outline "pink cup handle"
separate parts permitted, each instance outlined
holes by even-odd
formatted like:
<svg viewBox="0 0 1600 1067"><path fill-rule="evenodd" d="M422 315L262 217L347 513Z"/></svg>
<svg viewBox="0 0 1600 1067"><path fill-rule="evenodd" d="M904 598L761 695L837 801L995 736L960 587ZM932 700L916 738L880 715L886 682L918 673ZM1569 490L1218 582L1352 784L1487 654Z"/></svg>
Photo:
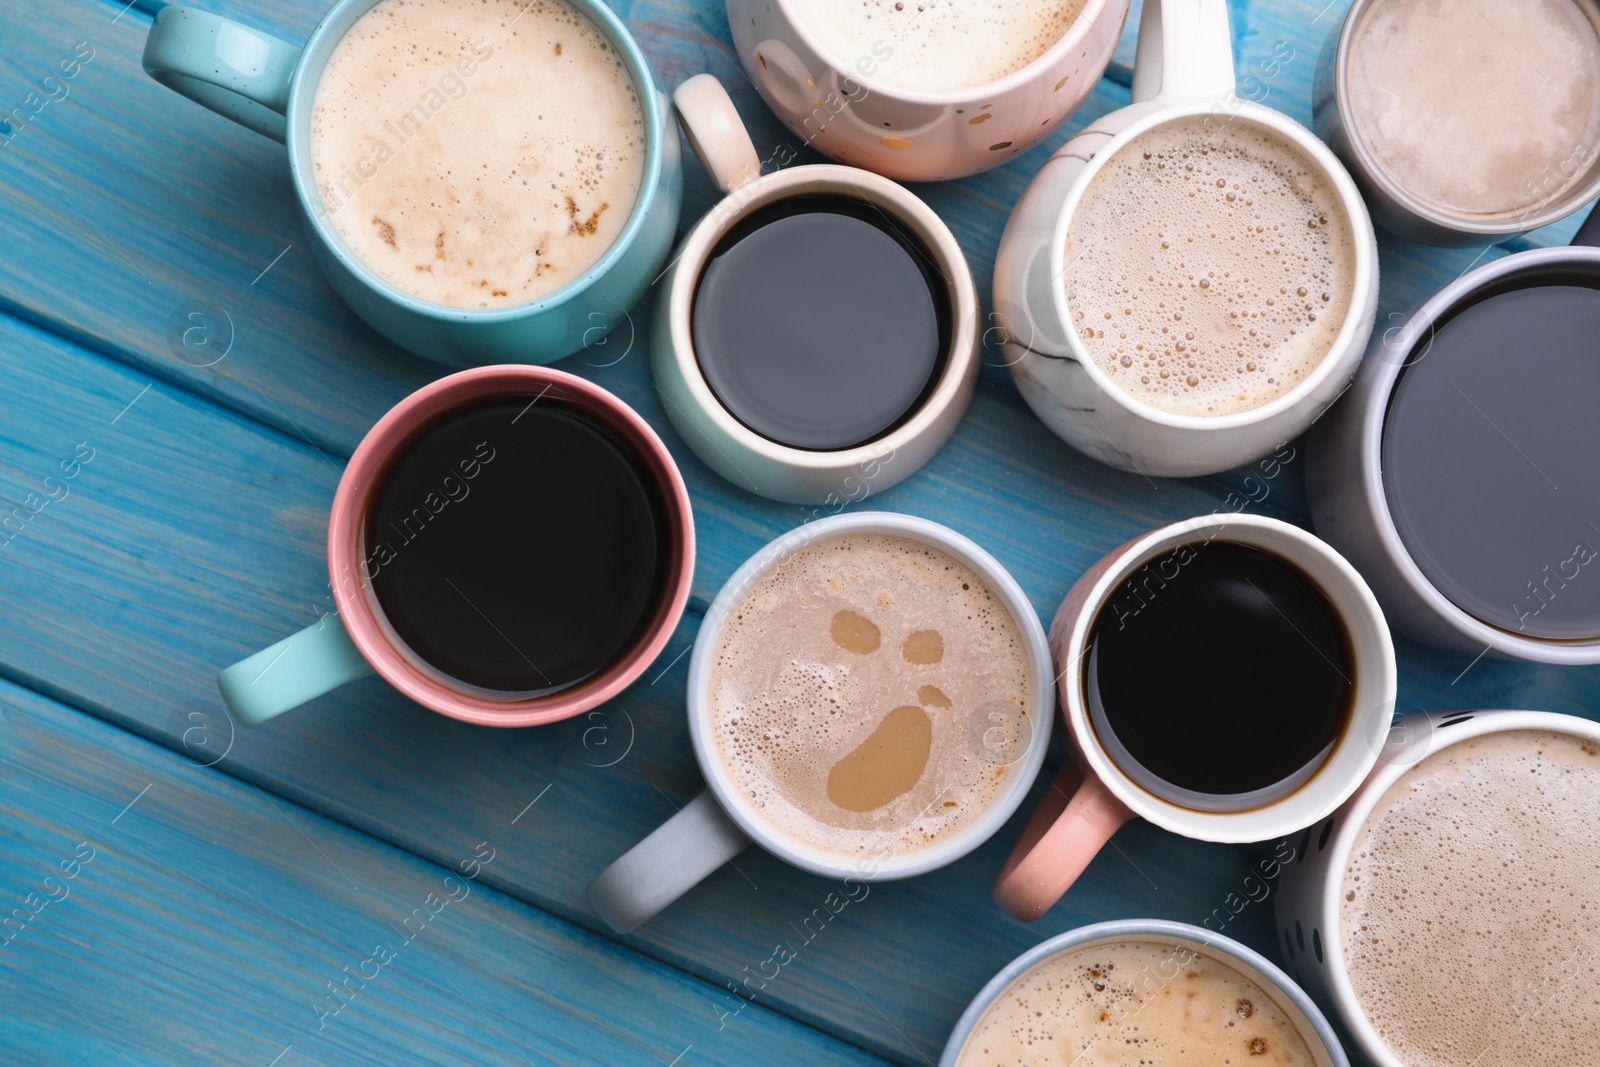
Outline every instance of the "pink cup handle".
<svg viewBox="0 0 1600 1067"><path fill-rule="evenodd" d="M993 897L1012 916L1024 922L1033 921L1057 903L1112 835L1135 815L1094 776L1070 762L1057 774L1048 793L1030 818L1002 868L993 888Z"/></svg>

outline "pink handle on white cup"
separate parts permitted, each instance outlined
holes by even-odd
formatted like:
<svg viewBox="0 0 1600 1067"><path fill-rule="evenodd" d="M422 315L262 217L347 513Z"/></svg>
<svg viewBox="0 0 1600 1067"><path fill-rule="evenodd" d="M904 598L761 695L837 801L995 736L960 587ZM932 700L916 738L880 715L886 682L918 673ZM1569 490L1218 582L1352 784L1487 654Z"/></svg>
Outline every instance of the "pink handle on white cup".
<svg viewBox="0 0 1600 1067"><path fill-rule="evenodd" d="M1012 916L1023 921L1033 921L1055 904L1067 891L1117 829L1133 818L1135 814L1111 793L1096 776L1087 776L1078 764L1069 762L1056 776L1048 793L1030 818L997 877L993 891L994 898Z"/></svg>

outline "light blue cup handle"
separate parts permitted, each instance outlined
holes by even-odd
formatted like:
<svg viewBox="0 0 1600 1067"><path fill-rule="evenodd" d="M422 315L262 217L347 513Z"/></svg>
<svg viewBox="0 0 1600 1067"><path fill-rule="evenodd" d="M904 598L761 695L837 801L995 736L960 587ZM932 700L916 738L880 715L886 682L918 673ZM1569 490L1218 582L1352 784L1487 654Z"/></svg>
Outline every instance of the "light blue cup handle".
<svg viewBox="0 0 1600 1067"><path fill-rule="evenodd" d="M337 614L330 613L309 627L221 671L217 681L222 696L234 718L245 727L253 727L339 687L374 672L373 668L358 650Z"/></svg>
<svg viewBox="0 0 1600 1067"><path fill-rule="evenodd" d="M144 48L142 63L144 70L159 83L248 128L282 142L286 137L286 116L291 78L303 51L272 36L215 15L192 8L168 6L158 11Z"/></svg>

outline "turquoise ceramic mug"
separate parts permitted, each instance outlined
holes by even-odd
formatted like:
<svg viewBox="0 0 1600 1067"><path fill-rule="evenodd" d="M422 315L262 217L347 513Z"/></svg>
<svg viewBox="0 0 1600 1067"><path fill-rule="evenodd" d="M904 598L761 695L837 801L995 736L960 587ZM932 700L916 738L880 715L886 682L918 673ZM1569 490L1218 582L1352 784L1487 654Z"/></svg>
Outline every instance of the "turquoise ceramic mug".
<svg viewBox="0 0 1600 1067"><path fill-rule="evenodd" d="M643 53L620 19L598 0L564 0L592 21L626 67L641 106L645 156L638 196L623 228L600 259L566 286L531 302L500 307L464 308L428 302L402 291L357 258L338 234L313 174L311 119L318 85L340 40L378 0L339 0L317 25L301 49L225 18L191 8L167 6L157 14L145 46L142 66L156 81L251 129L286 143L293 185L314 256L336 291L361 317L391 341L418 354L456 366L511 362L548 363L591 344L627 317L627 310L641 299L664 264L675 235L681 199L681 161L669 98L657 91Z"/></svg>

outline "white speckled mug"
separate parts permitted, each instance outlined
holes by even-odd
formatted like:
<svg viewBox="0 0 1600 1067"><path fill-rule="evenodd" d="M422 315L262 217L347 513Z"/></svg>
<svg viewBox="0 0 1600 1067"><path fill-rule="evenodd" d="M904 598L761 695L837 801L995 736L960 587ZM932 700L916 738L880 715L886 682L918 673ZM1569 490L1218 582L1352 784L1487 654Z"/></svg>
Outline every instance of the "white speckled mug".
<svg viewBox="0 0 1600 1067"><path fill-rule="evenodd" d="M1306 429L1346 388L1357 369L1377 313L1377 240L1355 184L1331 151L1292 118L1237 96L1226 0L1148 0L1143 8L1131 105L1098 119L1054 154L1020 198L1003 235L994 273L994 308L1003 332L1006 360L1025 400L1046 425L1080 451L1112 466L1153 476L1198 476L1229 469L1259 459ZM1064 281L1068 230L1090 184L1107 160L1138 136L1158 126L1183 119L1250 126L1299 150L1329 185L1350 222L1354 256L1348 312L1326 354L1298 385L1267 403L1236 413L1210 416L1172 413L1147 404L1117 386L1092 358L1071 324Z"/></svg>
<svg viewBox="0 0 1600 1067"><path fill-rule="evenodd" d="M808 26L797 0L728 0L729 25L743 66L771 109L807 143L834 159L905 181L945 180L981 172L1011 160L1047 136L1086 100L1110 61L1129 10L1129 0L1089 0L1058 41L1026 65L998 79L965 88L916 88L894 78L895 45L881 37L851 55L821 40L814 26Z"/></svg>

